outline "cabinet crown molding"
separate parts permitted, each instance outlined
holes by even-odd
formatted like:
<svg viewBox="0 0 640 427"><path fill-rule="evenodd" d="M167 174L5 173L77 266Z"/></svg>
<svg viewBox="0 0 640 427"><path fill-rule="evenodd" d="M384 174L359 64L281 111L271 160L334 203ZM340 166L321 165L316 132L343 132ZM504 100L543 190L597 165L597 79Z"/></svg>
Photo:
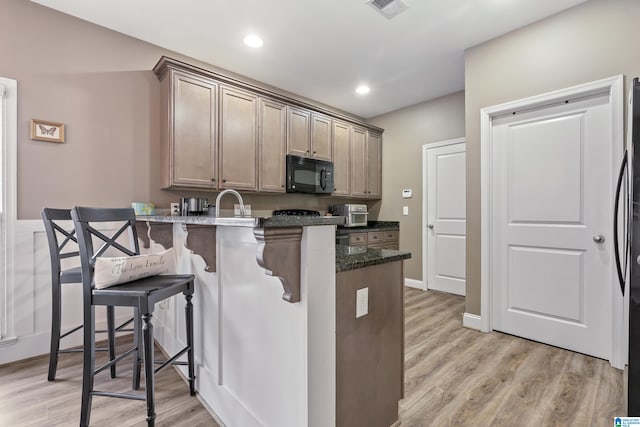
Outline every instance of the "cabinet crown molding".
<svg viewBox="0 0 640 427"><path fill-rule="evenodd" d="M200 67L175 59L166 56L162 56L153 68L153 71L160 80L164 79L167 74L170 70L185 71L205 78L212 79L219 83L224 83L284 102L290 105L302 107L317 112L327 115L331 117L364 127L370 131L382 134L385 130L370 124L363 119L319 104L309 100L276 88L270 88L243 79L239 76L235 77L216 71L210 70Z"/></svg>

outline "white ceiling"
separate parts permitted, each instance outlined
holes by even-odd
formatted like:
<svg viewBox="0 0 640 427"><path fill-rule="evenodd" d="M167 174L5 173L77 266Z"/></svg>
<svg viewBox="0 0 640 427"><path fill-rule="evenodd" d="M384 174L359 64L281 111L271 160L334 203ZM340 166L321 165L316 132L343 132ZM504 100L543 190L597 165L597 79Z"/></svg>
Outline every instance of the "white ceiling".
<svg viewBox="0 0 640 427"><path fill-rule="evenodd" d="M366 119L410 105L464 89L464 50L470 47L578 4L587 0L403 0L409 9L389 21L363 0L31 0L38 3L97 24L346 111ZM248 48L242 41L248 32L255 32L264 39L264 47L257 49ZM355 94L354 89L358 83L367 83L372 91L365 96Z"/></svg>

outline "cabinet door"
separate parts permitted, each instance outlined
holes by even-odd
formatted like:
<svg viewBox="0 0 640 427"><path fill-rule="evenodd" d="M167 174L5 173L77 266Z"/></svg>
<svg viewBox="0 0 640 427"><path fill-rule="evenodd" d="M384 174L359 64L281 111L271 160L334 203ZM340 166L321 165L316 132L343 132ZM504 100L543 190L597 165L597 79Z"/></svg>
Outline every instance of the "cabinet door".
<svg viewBox="0 0 640 427"><path fill-rule="evenodd" d="M278 102L266 99L260 99L260 128L259 151L259 191L285 193L285 168L286 132L286 106Z"/></svg>
<svg viewBox="0 0 640 427"><path fill-rule="evenodd" d="M287 153L305 157L310 157L310 137L311 115L310 111L293 107L288 107L288 123L287 146Z"/></svg>
<svg viewBox="0 0 640 427"><path fill-rule="evenodd" d="M367 154L366 133L365 129L353 126L351 133L351 196L366 197L367 195L367 180L368 176L367 165L368 156Z"/></svg>
<svg viewBox="0 0 640 427"><path fill-rule="evenodd" d="M368 175L367 181L368 187L367 192L367 196L371 198L381 198L381 163L382 137L380 134L368 132L367 135L367 145L368 157L367 161Z"/></svg>
<svg viewBox="0 0 640 427"><path fill-rule="evenodd" d="M252 94L227 87L221 87L220 143L220 188L229 188L251 190L257 190L257 113L258 97Z"/></svg>
<svg viewBox="0 0 640 427"><path fill-rule="evenodd" d="M311 120L311 157L323 160L330 161L332 160L331 119L326 116L314 113Z"/></svg>
<svg viewBox="0 0 640 427"><path fill-rule="evenodd" d="M350 125L346 123L334 120L333 123L333 151L334 173L334 195L346 196L350 195L350 147Z"/></svg>
<svg viewBox="0 0 640 427"><path fill-rule="evenodd" d="M218 86L214 83L190 77L180 73L174 73L172 77L172 92L173 118L170 122L169 140L170 150L169 161L170 175L169 186L212 188L216 188L216 107Z"/></svg>

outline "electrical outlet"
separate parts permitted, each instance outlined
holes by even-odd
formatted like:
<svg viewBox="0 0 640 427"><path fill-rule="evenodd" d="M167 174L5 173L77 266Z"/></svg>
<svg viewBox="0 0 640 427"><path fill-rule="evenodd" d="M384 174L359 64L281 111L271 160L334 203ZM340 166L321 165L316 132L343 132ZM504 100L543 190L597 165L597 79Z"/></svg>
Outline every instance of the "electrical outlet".
<svg viewBox="0 0 640 427"><path fill-rule="evenodd" d="M405 216L409 215L409 207L407 206L403 206L403 211L402 211Z"/></svg>
<svg viewBox="0 0 640 427"><path fill-rule="evenodd" d="M364 288L356 290L356 318L358 318L368 314L368 287Z"/></svg>
<svg viewBox="0 0 640 427"><path fill-rule="evenodd" d="M241 214L240 209L240 205L238 204L234 204L234 216L240 216ZM246 216L251 216L251 205L249 204L244 204L245 208Z"/></svg>

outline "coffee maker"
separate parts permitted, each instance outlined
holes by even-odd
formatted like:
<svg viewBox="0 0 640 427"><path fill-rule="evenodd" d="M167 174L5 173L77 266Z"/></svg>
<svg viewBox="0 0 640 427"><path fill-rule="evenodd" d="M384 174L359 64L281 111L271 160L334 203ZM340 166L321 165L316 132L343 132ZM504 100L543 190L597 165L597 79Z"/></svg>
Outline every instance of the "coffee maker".
<svg viewBox="0 0 640 427"><path fill-rule="evenodd" d="M206 198L195 198L180 198L180 212L182 216L194 216L207 215L209 206L208 199Z"/></svg>

